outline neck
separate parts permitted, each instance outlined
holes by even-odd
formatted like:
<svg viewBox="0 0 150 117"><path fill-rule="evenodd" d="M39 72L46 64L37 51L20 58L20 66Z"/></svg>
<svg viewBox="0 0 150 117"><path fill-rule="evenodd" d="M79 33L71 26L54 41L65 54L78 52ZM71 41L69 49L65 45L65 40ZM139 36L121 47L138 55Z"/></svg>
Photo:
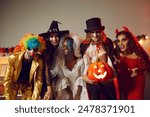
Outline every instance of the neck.
<svg viewBox="0 0 150 117"><path fill-rule="evenodd" d="M122 53L124 53L124 55L128 55L133 54L131 53L133 52L128 49Z"/></svg>
<svg viewBox="0 0 150 117"><path fill-rule="evenodd" d="M69 55L67 56L66 57L66 61L73 61L77 59L77 57L73 55Z"/></svg>

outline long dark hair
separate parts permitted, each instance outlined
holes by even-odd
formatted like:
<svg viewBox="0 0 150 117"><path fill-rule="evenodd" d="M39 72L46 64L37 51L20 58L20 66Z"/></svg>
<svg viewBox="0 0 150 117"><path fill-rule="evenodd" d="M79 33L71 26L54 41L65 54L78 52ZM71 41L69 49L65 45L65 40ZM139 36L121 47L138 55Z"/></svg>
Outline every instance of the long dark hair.
<svg viewBox="0 0 150 117"><path fill-rule="evenodd" d="M116 33L117 31L116 38L120 35L122 35L122 34L126 36L126 38L130 39L129 40L128 45L129 43L129 47L132 48L130 50L131 52L135 52L136 54L140 56L143 61L143 62L145 65L147 70L149 70L150 68L150 62L149 57L143 48L139 43L137 37L135 37L126 27L122 27L125 29L122 31L118 32L117 30Z"/></svg>
<svg viewBox="0 0 150 117"><path fill-rule="evenodd" d="M54 47L51 43L49 37L47 37L45 38L46 44L46 50L44 54L44 61L47 66L51 66L52 62L53 62L54 54L59 44L58 45Z"/></svg>
<svg viewBox="0 0 150 117"><path fill-rule="evenodd" d="M136 46L136 43L135 43L131 33L127 31L121 31L117 33L116 38L119 38L117 37L121 35L125 35L125 37L129 39L129 43L128 41L127 45L129 48L129 53L131 53L135 52L136 54L136 55L140 56L140 51L138 50L138 46Z"/></svg>

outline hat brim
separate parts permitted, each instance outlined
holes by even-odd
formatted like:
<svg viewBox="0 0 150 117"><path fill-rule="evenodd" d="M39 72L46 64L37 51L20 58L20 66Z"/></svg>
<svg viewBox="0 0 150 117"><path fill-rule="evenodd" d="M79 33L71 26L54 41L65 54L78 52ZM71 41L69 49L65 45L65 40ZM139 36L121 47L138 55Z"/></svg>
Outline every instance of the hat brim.
<svg viewBox="0 0 150 117"><path fill-rule="evenodd" d="M64 35L68 35L69 34L69 30L62 30L64 31L54 32L50 32L40 33L39 36L43 36L41 37L45 38L50 36L50 34L55 33L59 33L57 34L61 37Z"/></svg>
<svg viewBox="0 0 150 117"><path fill-rule="evenodd" d="M87 33L90 32L102 30L103 32L105 28L105 26L101 26L101 28L99 29L87 29L83 30Z"/></svg>

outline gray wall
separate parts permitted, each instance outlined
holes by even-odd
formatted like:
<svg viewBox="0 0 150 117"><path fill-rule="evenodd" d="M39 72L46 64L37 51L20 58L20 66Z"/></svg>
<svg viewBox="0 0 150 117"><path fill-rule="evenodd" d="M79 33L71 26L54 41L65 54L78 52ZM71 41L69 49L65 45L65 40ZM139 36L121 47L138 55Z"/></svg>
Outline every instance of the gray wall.
<svg viewBox="0 0 150 117"><path fill-rule="evenodd" d="M59 29L68 29L78 34L83 37L85 37L84 29L86 28L85 21L89 18L97 16L101 18L104 26L105 24L105 31L108 37L113 38L114 40L115 36L114 29L119 28L124 25L128 27L131 31L137 35L145 33L150 34L150 20L149 22L150 16L150 0L129 0L131 1L125 0L0 0L0 47L4 47L15 46L23 35L27 33L39 33L47 31L52 20L59 20L62 24Z"/></svg>
<svg viewBox="0 0 150 117"><path fill-rule="evenodd" d="M68 29L72 32L76 33L83 37L85 37L84 29L86 28L85 22L87 18L96 17L100 17L104 26L105 24L105 31L108 37L115 39L115 34L114 30L117 28L121 29L121 26L126 26L136 35L146 33L150 36L150 0L0 0L0 47L8 47L17 45L19 40L24 34L29 33L39 33L47 31L52 20L59 20L62 24L59 29ZM149 91L150 87L150 78L146 78L146 82L145 99L150 99L150 95Z"/></svg>

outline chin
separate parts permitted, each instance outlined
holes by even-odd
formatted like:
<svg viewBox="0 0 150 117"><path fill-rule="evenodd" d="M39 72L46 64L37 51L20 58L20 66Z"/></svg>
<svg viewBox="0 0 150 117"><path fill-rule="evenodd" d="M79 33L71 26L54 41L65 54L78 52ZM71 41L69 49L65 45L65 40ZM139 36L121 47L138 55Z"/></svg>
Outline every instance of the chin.
<svg viewBox="0 0 150 117"><path fill-rule="evenodd" d="M59 44L57 43L52 43L53 46L57 46Z"/></svg>

